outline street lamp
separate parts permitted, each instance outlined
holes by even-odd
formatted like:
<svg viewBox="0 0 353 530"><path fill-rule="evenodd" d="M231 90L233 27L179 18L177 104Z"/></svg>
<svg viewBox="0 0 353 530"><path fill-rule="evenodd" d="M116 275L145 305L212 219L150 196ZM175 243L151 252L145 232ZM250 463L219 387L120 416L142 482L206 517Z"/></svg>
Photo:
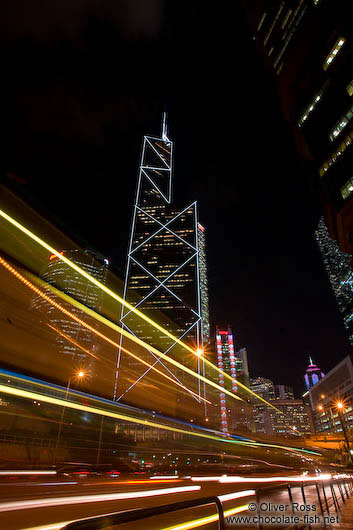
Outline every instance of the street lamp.
<svg viewBox="0 0 353 530"><path fill-rule="evenodd" d="M350 451L350 447L347 434L345 423L345 421L342 413L345 407L343 402L339 400L340 401L336 401L335 405L337 410L343 433L345 438L347 448L348 462L348 463L352 464L352 456Z"/></svg>
<svg viewBox="0 0 353 530"><path fill-rule="evenodd" d="M64 415L66 407L67 406L63 405L62 410L57 437L54 454L53 464L54 463L55 465L56 461L57 451L61 434ZM70 377L67 384L65 396L65 402L67 401L71 383L71 380L74 378L80 379L84 378L86 374L85 373L84 371L80 370L75 374L71 376Z"/></svg>

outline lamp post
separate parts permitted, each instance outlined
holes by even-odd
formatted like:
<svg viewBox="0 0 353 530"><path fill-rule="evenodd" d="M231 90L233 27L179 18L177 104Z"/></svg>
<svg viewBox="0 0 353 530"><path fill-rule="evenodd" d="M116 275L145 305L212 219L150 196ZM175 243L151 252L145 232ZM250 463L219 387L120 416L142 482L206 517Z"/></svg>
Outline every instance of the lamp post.
<svg viewBox="0 0 353 530"><path fill-rule="evenodd" d="M57 437L56 442L53 461L54 465L56 463L56 459L58 447L60 439L62 428L65 410L67 406L63 405L61 415ZM65 402L67 401L71 383L72 378L74 377L80 379L81 379L85 376L85 372L81 370L74 375L75 376L70 376L70 377L67 384L65 396Z"/></svg>
<svg viewBox="0 0 353 530"><path fill-rule="evenodd" d="M350 447L346 429L345 422L342 412L344 409L344 405L342 401L337 401L335 404L338 414L342 429L346 443L348 459L347 460L348 464L352 464L352 456L350 452Z"/></svg>

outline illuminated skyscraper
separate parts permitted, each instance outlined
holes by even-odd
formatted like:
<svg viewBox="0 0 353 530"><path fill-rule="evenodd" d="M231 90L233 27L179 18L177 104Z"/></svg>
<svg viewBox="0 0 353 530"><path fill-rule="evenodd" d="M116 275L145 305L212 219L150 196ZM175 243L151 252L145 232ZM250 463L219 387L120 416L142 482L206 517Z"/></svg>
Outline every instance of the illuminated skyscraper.
<svg viewBox="0 0 353 530"><path fill-rule="evenodd" d="M205 228L198 222L198 237L199 259L199 267L201 304L202 322L202 332L203 340L204 344L208 343L210 339L209 305L208 288L207 268L206 251L206 245Z"/></svg>
<svg viewBox="0 0 353 530"><path fill-rule="evenodd" d="M45 315L46 323L55 333L55 338L59 353L71 356L75 364L83 364L94 372L94 358L97 342L97 335L74 320L59 312L42 297L38 296L33 299L32 305L34 309L41 310ZM76 271L68 266L53 254L49 258L47 266L40 276L43 280L96 312L101 312L103 299L103 291L89 281ZM61 252L70 260L101 283L105 285L109 263L107 259L89 250L70 250ZM69 310L81 320L86 321L88 316L77 307L73 306ZM48 288L44 290L50 298L62 304L62 300Z"/></svg>
<svg viewBox="0 0 353 530"><path fill-rule="evenodd" d="M232 332L230 328L226 330L220 330L217 326L216 331L216 337L217 359L218 367L224 372L228 373L234 379L236 379L235 357L234 352L234 345ZM226 394L221 391L220 398L221 428L223 432L228 433L230 428L229 422L230 418L227 412ZM219 385L224 387L224 376L220 372L219 377ZM237 393L237 386L235 381L232 381L232 391Z"/></svg>
<svg viewBox="0 0 353 530"><path fill-rule="evenodd" d="M346 329L348 333L349 341L353 346L353 271L350 260L350 255L344 253L340 250L336 241L332 240L324 222L323 218L321 218L315 236L322 255L326 270L328 274L331 285Z"/></svg>
<svg viewBox="0 0 353 530"><path fill-rule="evenodd" d="M123 297L132 305L163 327L176 337L190 345L195 351L203 348L203 339L207 340L209 334L207 281L204 228L198 223L197 203L193 202L182 209L172 206L172 184L173 144L167 136L166 117L164 114L161 137L144 136L142 152L130 239ZM180 346L176 342L154 327L139 318L131 311L123 307L121 314L122 327L129 332L165 354L173 355ZM118 356L115 397L119 399L127 397L135 385L142 382L151 369L123 354L122 341ZM171 376L180 383L184 384L185 375L167 365L160 357L150 350L145 349L139 357ZM132 380L127 386L120 375L126 367L130 371ZM196 363L183 349L178 355L183 355L183 364ZM203 373L204 368L202 359L198 358L196 362L198 372ZM198 383L198 395L204 395L203 384Z"/></svg>
<svg viewBox="0 0 353 530"><path fill-rule="evenodd" d="M322 379L325 375L320 369L317 365L314 364L310 356L309 359L309 365L307 369L304 377L307 390L308 390Z"/></svg>
<svg viewBox="0 0 353 530"><path fill-rule="evenodd" d="M269 407L263 402L253 397L253 408L254 430L256 433L271 434L272 430L271 417ZM275 387L273 382L267 378L259 377L251 380L251 384L250 386L251 390L266 400L267 401L275 400Z"/></svg>
<svg viewBox="0 0 353 530"><path fill-rule="evenodd" d="M276 87L276 94L285 119L291 126L298 151L306 166L308 175L312 173L312 184L323 207L323 213L331 238L336 240L341 251L353 256L353 118L352 37L353 4L349 1L301 0L244 0L243 5L250 22L255 43L273 77Z"/></svg>
<svg viewBox="0 0 353 530"><path fill-rule="evenodd" d="M249 385L249 379L246 349L244 348L235 353L233 333L230 327L222 330L216 327L216 338L217 358L218 368L232 377L231 389L236 394L239 390L236 381L238 380L245 385ZM238 429L249 429L251 420L249 414L249 406L245 404L240 407L239 404L229 403L224 392L220 392L220 402L221 428L223 432L232 432ZM219 385L224 388L225 384L223 374L219 373Z"/></svg>

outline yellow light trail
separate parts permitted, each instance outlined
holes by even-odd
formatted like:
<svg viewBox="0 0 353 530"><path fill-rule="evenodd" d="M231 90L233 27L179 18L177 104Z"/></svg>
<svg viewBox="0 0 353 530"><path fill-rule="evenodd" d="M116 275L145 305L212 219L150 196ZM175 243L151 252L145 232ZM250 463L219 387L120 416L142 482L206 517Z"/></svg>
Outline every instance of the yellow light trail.
<svg viewBox="0 0 353 530"><path fill-rule="evenodd" d="M174 335L134 307L116 293L100 282L81 268L39 237L25 227L5 212L0 209L0 216L2 217L48 251L56 256L77 272L117 301L128 309L163 333L171 339L187 349L194 354L195 352L191 347L184 343Z"/></svg>
<svg viewBox="0 0 353 530"><path fill-rule="evenodd" d="M163 530L190 530L198 526L202 526L211 522L214 522L218 520L218 515L210 516L211 517L215 517L214 519L204 518L193 521L179 525L162 529ZM64 528L65 526L74 521L65 521L42 526L33 527L24 529L22 530L59 530ZM248 510L248 504L243 506L241 506L227 511L223 514L226 518L237 513ZM110 513L106 515L111 515ZM195 522L197 524L195 527Z"/></svg>
<svg viewBox="0 0 353 530"><path fill-rule="evenodd" d="M119 348L119 344L110 339L66 309L52 299L34 285L2 258L0 256L0 264L2 265L18 279L37 294L59 310L95 334L115 347ZM171 377L159 370L159 369L148 363L125 348L121 347L122 350L130 356L156 372L184 390L192 394L199 399L211 405L210 401L194 392ZM49 324L46 324L51 328L68 340L90 355L98 359L94 354L83 348L73 340ZM82 305L77 302L66 295L65 298L70 299L73 305ZM61 292L56 290L59 297Z"/></svg>
<svg viewBox="0 0 353 530"><path fill-rule="evenodd" d="M215 514L213 515L184 523L167 527L161 530L190 530L219 520L219 514ZM224 512L224 516L225 518L242 512L248 510L249 503L232 509L230 509Z"/></svg>
<svg viewBox="0 0 353 530"><path fill-rule="evenodd" d="M31 400L36 400L58 406L72 409L112 418L160 429L185 434L196 437L234 444L235 445L249 446L254 447L258 446L275 447L286 450L291 450L298 452L313 453L310 451L296 448L251 442L230 439L194 431L190 431L176 427L171 427L167 425L141 419L91 406L81 404L63 399L50 396L33 391L23 390L19 388L0 384L0 392L6 394Z"/></svg>
<svg viewBox="0 0 353 530"><path fill-rule="evenodd" d="M187 430L162 424L125 415L126 414L116 413L95 407L73 402L39 393L25 390L0 384L0 392L7 394L32 400L39 400L47 403L77 410L121 420L170 431L218 441L224 441L230 443L244 445L249 445L247 443L229 439L223 439L217 436Z"/></svg>
<svg viewBox="0 0 353 530"><path fill-rule="evenodd" d="M82 351L90 356L94 357L97 360L103 360L82 346L76 341L55 327L48 323L46 325L69 342L73 344L77 347Z"/></svg>
<svg viewBox="0 0 353 530"><path fill-rule="evenodd" d="M237 400L243 401L242 399L222 387L193 371L149 345L137 337L131 334L116 324L107 319L49 284L47 284L28 272L29 277L52 291L56 295L84 312L88 315L95 319L143 347L155 353L178 368L210 385ZM32 284L9 264L4 259L0 257L0 263L28 286L45 299L67 315L74 319L108 342L117 347L120 347L120 345L99 332L58 304ZM177 385L180 386L200 399L210 404L211 402L195 393L190 389L165 374L128 350L121 346L122 351L123 351L137 360L156 371Z"/></svg>
<svg viewBox="0 0 353 530"><path fill-rule="evenodd" d="M187 350L195 355L195 350L179 339L164 328L141 312L113 291L78 266L62 254L10 216L0 209L0 215L10 223L44 248L56 256L77 272L127 308L131 311L150 324ZM264 402L269 406L281 413L283 412L244 385L236 379L234 379L228 374L220 369L204 357L204 360L206 364L217 371L252 395ZM201 380L217 388L227 394L242 401L239 397L214 383L190 370L190 372ZM185 371L186 367L178 363L181 368ZM158 355L164 358L162 353L158 351ZM166 360L170 360L170 358L166 356ZM127 335L131 338L131 334ZM152 349L148 345L148 349Z"/></svg>

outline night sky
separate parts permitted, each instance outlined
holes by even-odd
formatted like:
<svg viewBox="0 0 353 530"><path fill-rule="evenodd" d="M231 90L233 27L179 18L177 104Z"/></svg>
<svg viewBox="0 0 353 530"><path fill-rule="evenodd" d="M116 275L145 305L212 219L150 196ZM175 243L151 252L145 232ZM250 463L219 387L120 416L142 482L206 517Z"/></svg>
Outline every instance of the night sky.
<svg viewBox="0 0 353 530"><path fill-rule="evenodd" d="M143 134L159 134L162 110L169 114L169 136L175 143L174 198L182 206L195 199L199 200L201 221L207 229L211 324L232 325L238 347L247 347L251 376L267 376L277 383L293 385L298 394L303 390L303 375L310 354L325 373L349 352L349 346L313 235L320 213L319 207L311 191L311 171L297 156L289 127L281 116L272 78L264 69L241 9L232 10L229 2L139 0L65 0L55 3L45 1L7 0L0 7L2 83L1 114L5 145L2 170L18 176L9 180L34 204L81 244L88 244L108 256L118 272L124 270L139 158Z"/></svg>

